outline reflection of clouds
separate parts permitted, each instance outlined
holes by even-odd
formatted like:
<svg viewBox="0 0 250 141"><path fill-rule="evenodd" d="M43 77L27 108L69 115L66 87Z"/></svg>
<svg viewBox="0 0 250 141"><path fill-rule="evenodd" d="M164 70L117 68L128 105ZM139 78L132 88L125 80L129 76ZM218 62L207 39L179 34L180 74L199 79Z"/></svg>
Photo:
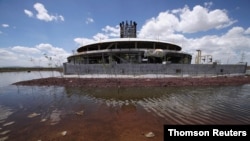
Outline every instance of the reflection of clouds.
<svg viewBox="0 0 250 141"><path fill-rule="evenodd" d="M3 123L5 119L6 119L13 113L11 109L7 107L0 105L0 123Z"/></svg>
<svg viewBox="0 0 250 141"><path fill-rule="evenodd" d="M162 94L164 88L150 88L146 87L140 88L141 87L123 88L98 88L94 89L90 88L75 88L65 87L66 92L69 97L73 95L84 96L91 97L95 99L109 100L113 101L114 100L119 101L119 100L123 101L128 100L134 100L139 101L137 100L145 98L150 97L160 97L165 94L163 92Z"/></svg>
<svg viewBox="0 0 250 141"><path fill-rule="evenodd" d="M116 106L120 107L125 104L125 101L118 100L112 99L110 100L106 100L105 103L108 107L118 107ZM101 99L100 103L102 101Z"/></svg>
<svg viewBox="0 0 250 141"><path fill-rule="evenodd" d="M55 109L55 111L54 109L50 115L50 124L52 125L56 125L54 124L60 123L58 122L62 119L60 117L62 113L62 111Z"/></svg>
<svg viewBox="0 0 250 141"><path fill-rule="evenodd" d="M119 107L120 110L126 112L131 111L129 112L134 111L136 111L136 101L134 100L124 100L126 101L111 99L113 100L107 100L104 102L107 106L112 108ZM101 100L100 102L102 102Z"/></svg>
<svg viewBox="0 0 250 141"><path fill-rule="evenodd" d="M137 111L136 106L135 104L130 103L126 103L126 104L121 106L121 111L125 113L135 113Z"/></svg>
<svg viewBox="0 0 250 141"><path fill-rule="evenodd" d="M226 118L238 121L247 122L249 123L249 119L246 119L250 112L247 108L249 101L249 85L244 87L208 87L196 88L192 87L177 89L179 88L161 88L153 89L155 88L147 89L138 88L132 89L116 89L110 90L110 88L104 89L91 89L59 87L44 87L37 89L32 89L33 102L29 101L28 106L33 108L34 112L38 110L29 105L39 105L39 110L43 109L41 113L42 122L48 122L48 124L53 125L58 124L66 114L87 115L90 110L103 106L105 107L100 109L115 111L120 117L129 118L133 117L135 113L141 110L146 111L155 116L164 119L169 123L182 124L193 124L216 123L222 122ZM18 98L19 103L21 98ZM81 110L83 106L84 110ZM85 108L86 112L84 114Z"/></svg>
<svg viewBox="0 0 250 141"><path fill-rule="evenodd" d="M244 99L239 99L240 94L237 89L237 87L214 87L210 88L209 87L205 88L189 89L184 89L178 92L171 94L165 95L159 98L144 98L136 103L141 106L148 112L150 112L171 122L179 124L191 124L189 123L197 124L216 123L225 122L229 122L225 119L240 121L239 122L249 122L249 120L246 120L246 116L250 113L243 109L247 109L243 105L250 102ZM249 88L246 92L249 93ZM237 116L237 119L234 118Z"/></svg>
<svg viewBox="0 0 250 141"><path fill-rule="evenodd" d="M208 100L208 95L201 95L205 97L202 97L192 93L188 94L177 93L166 96L162 96L161 98L150 98L139 101L138 104L142 106L146 111L155 113L157 115L161 117L166 119L170 119L178 123L187 123L190 121L186 121L185 118L191 117L204 116L208 116L203 113L205 113L212 110L215 107L213 106L214 102L211 102L209 98ZM200 121L196 121L194 122L198 122ZM203 114L198 114L201 113Z"/></svg>

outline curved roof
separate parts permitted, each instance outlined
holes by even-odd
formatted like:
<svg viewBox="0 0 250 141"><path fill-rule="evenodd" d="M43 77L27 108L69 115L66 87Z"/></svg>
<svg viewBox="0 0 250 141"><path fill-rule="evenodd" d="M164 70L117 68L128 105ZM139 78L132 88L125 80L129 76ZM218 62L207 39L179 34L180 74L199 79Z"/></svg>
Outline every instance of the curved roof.
<svg viewBox="0 0 250 141"><path fill-rule="evenodd" d="M177 45L170 43L162 41L156 40L147 39L135 38L117 38L115 39L109 39L93 42L86 45L82 46L77 49L77 52L81 52L101 49L111 49L116 47L119 48L123 49L128 48L135 48L135 44L136 44L136 48L142 48L151 49L155 48L160 49L166 49L170 50L179 51L181 50L181 47Z"/></svg>

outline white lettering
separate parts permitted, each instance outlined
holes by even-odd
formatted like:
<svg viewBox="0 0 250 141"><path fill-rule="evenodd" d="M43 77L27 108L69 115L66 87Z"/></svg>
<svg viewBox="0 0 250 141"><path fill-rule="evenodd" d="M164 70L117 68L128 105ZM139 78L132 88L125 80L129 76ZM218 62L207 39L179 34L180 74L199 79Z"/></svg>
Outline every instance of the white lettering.
<svg viewBox="0 0 250 141"><path fill-rule="evenodd" d="M175 129L168 129L169 135L172 136L209 136L209 131L179 131Z"/></svg>
<svg viewBox="0 0 250 141"><path fill-rule="evenodd" d="M213 129L213 136L247 136L247 132L245 131L233 131L232 129L228 131L221 131L217 129Z"/></svg>

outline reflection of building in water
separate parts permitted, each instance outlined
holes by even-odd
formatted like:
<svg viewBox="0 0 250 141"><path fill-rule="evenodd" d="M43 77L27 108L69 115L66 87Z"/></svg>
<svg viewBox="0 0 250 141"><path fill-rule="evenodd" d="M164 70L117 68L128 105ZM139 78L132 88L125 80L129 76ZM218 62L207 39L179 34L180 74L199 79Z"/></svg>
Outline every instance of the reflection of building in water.
<svg viewBox="0 0 250 141"><path fill-rule="evenodd" d="M135 104L131 103L128 103L124 102L126 103L121 106L121 111L125 113L135 113L136 112L136 108Z"/></svg>

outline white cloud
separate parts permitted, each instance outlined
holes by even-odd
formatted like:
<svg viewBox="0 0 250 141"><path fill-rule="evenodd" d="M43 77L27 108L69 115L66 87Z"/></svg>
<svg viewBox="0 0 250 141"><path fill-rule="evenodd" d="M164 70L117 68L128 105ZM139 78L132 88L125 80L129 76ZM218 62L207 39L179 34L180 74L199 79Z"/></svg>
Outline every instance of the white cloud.
<svg viewBox="0 0 250 141"><path fill-rule="evenodd" d="M93 42L96 41L94 39L82 38L75 38L74 41L78 46L82 46Z"/></svg>
<svg viewBox="0 0 250 141"><path fill-rule="evenodd" d="M217 9L213 10L207 9L212 6L212 3L207 3L205 7L197 5L191 10L186 6L181 9L175 9L171 11L162 12L156 17L154 17L146 21L146 22L142 27L139 32L138 37L145 38L151 38L163 40L177 44L181 46L185 52L193 54L193 64L195 59L197 49L202 50L203 54L208 54L213 56L215 60L219 60L223 63L236 63L240 61L241 55L243 53L245 53L245 61L248 61L248 65L250 62L250 56L246 56L250 53L250 28L245 29L241 27L233 27L223 34L219 36L217 35L208 35L200 37L193 38L189 38L182 33L188 33L193 34L204 31L208 31L214 29L218 31L222 28L228 27L237 21L236 20L232 20L227 14L226 10Z"/></svg>
<svg viewBox="0 0 250 141"><path fill-rule="evenodd" d="M86 19L85 23L88 24L95 22L94 21L94 19L89 17L89 18Z"/></svg>
<svg viewBox="0 0 250 141"><path fill-rule="evenodd" d="M155 38L159 36L163 36L168 35L173 33L176 27L174 26L178 25L179 22L177 17L176 16L172 14L167 11L165 12L163 12L159 13L158 17L154 17L148 20L142 27L138 35L138 37L151 38Z"/></svg>
<svg viewBox="0 0 250 141"><path fill-rule="evenodd" d="M245 32L245 34L250 34L250 26Z"/></svg>
<svg viewBox="0 0 250 141"><path fill-rule="evenodd" d="M103 28L102 27L102 31L104 31L104 33L98 33L94 35L92 39L88 38L84 38L78 37L74 39L74 42L78 45L76 46L81 46L97 41L99 41L111 38L118 37L119 37L120 33L120 30L118 25L114 27L112 27L108 25L106 26Z"/></svg>
<svg viewBox="0 0 250 141"><path fill-rule="evenodd" d="M106 39L115 37L119 37L120 32L119 27L118 25L114 27L112 27L108 25L109 26L107 26L103 28L102 27L102 31L104 31L104 33L98 33L94 35L92 39L87 38L83 38L79 37L75 38L74 41L77 45L77 46L81 46L97 41L105 40Z"/></svg>
<svg viewBox="0 0 250 141"><path fill-rule="evenodd" d="M58 18L62 21L64 21L64 17L61 15L59 15Z"/></svg>
<svg viewBox="0 0 250 141"><path fill-rule="evenodd" d="M205 7L210 8L213 4L213 2L205 2L204 5Z"/></svg>
<svg viewBox="0 0 250 141"><path fill-rule="evenodd" d="M186 33L192 33L200 31L206 31L210 29L217 29L226 27L231 25L237 21L232 20L228 17L227 12L226 10L216 9L211 11L207 8L197 5L191 11L187 6L180 10L178 14L179 18L180 21L178 25L177 30L178 31Z"/></svg>
<svg viewBox="0 0 250 141"><path fill-rule="evenodd" d="M241 55L242 53L249 54L250 52L250 37L244 33L248 31L241 27L232 27L228 32L220 36L216 35L209 35L198 38L192 39L186 39L183 43L183 50L185 51L193 54L193 62L196 55L196 50L198 49L202 50L203 55L212 55L214 59L215 60L219 60L223 63L237 63L241 61ZM250 61L250 56L245 55L245 61L249 62L248 63L249 65Z"/></svg>
<svg viewBox="0 0 250 141"><path fill-rule="evenodd" d="M95 41L99 41L104 40L109 38L109 36L102 33L98 33L94 36L93 37Z"/></svg>
<svg viewBox="0 0 250 141"><path fill-rule="evenodd" d="M102 31L104 31L106 36L111 37L119 37L120 35L120 29L119 25L115 26L116 27L112 27L108 25L104 28L102 28Z"/></svg>
<svg viewBox="0 0 250 141"><path fill-rule="evenodd" d="M235 20L230 19L228 15L226 10L217 9L213 10L209 10L208 8L200 6L201 5L195 5L192 10L187 6L181 9L176 9L169 11L162 12L156 17L152 17L151 19L147 20L145 24L143 25L139 35L141 37L145 36L146 37L154 36L167 35L173 33L173 32L192 33L203 31L206 31L212 29L219 29L227 27L231 25L237 21ZM209 4L208 2L207 6L211 5L211 3Z"/></svg>
<svg viewBox="0 0 250 141"><path fill-rule="evenodd" d="M42 54L48 54L46 55L53 56L62 54L66 54L65 53L67 54L65 51L64 49L52 46L51 44L46 44L42 43L40 44L35 46L36 49L38 49L42 52L44 53Z"/></svg>
<svg viewBox="0 0 250 141"><path fill-rule="evenodd" d="M52 21L57 21L59 20L64 21L64 17L61 15L50 15L47 10L44 6L44 5L40 3L38 3L34 4L34 6L35 10L39 13L36 14L37 19L42 20L47 22Z"/></svg>
<svg viewBox="0 0 250 141"><path fill-rule="evenodd" d="M53 66L58 65L62 65L63 62L66 62L66 58L71 54L61 48L55 47L50 44L46 44L42 43L33 47L15 46L7 48L1 48L0 51L0 66L41 66L48 67L48 63L52 63ZM46 55L52 58L52 60L51 61L44 56Z"/></svg>
<svg viewBox="0 0 250 141"><path fill-rule="evenodd" d="M24 13L30 17L33 17L33 13L30 11L26 9L24 9Z"/></svg>
<svg viewBox="0 0 250 141"><path fill-rule="evenodd" d="M54 47L50 44L46 44L42 43L43 44L36 45L36 48L40 50L44 50L45 51L50 50Z"/></svg>
<svg viewBox="0 0 250 141"><path fill-rule="evenodd" d="M0 56L1 60L13 60L17 59L14 53L12 52L1 48L0 51Z"/></svg>
<svg viewBox="0 0 250 141"><path fill-rule="evenodd" d="M2 24L2 27L6 28L10 26L7 24Z"/></svg>

